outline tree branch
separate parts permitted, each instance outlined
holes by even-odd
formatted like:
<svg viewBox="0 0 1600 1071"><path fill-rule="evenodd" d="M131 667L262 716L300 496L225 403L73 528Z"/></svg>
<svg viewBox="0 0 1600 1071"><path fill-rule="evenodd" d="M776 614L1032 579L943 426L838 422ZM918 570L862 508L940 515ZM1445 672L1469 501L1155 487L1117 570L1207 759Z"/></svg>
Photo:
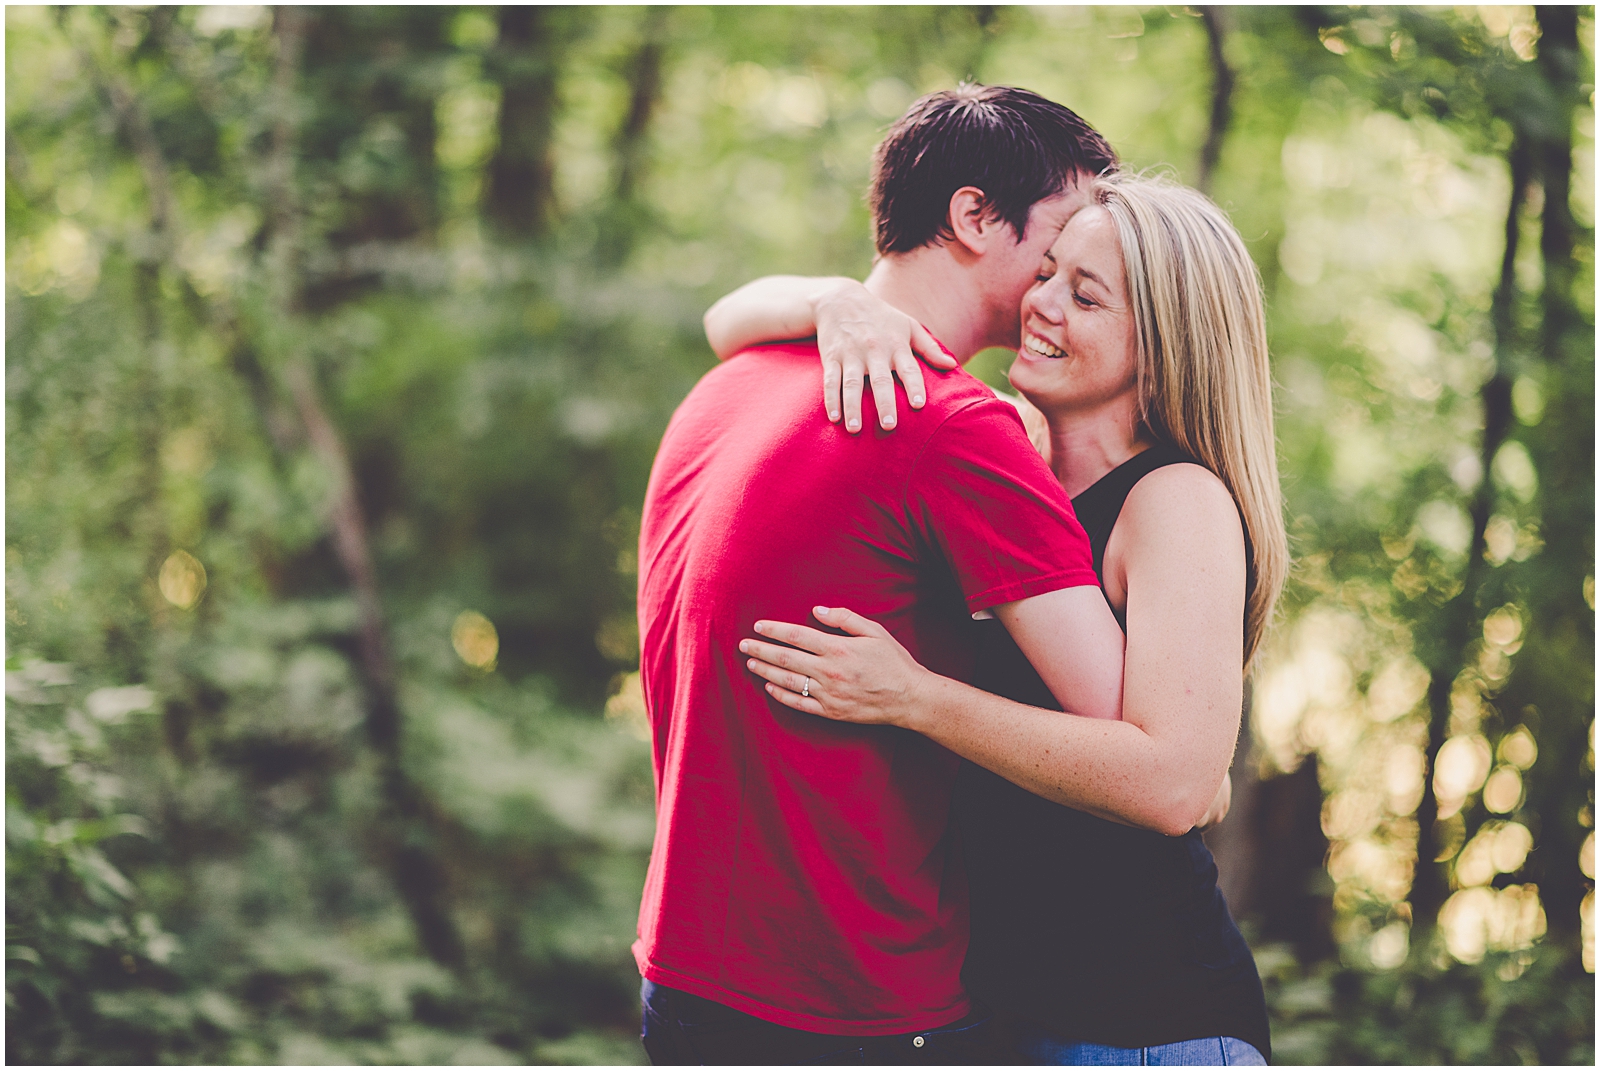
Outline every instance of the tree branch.
<svg viewBox="0 0 1600 1071"><path fill-rule="evenodd" d="M1511 420L1511 372L1515 332L1514 312L1517 293L1515 266L1519 245L1521 216L1532 174L1533 159L1521 137L1514 140L1508 159L1512 188L1505 216L1503 257L1491 308L1491 321L1495 337L1493 371L1480 389L1484 418L1480 455L1482 476L1470 507L1472 531L1460 592L1440 610L1443 625L1428 692L1430 714L1423 796L1416 813L1418 825L1417 860L1411 896L1414 926L1420 931L1431 929L1449 891L1443 864L1437 861L1440 846L1435 829L1439 809L1434 784L1435 763L1448 734L1453 686L1478 622L1477 596L1484 567L1485 534L1496 494L1491 464L1507 436ZM1422 955L1423 941L1413 944Z"/></svg>
<svg viewBox="0 0 1600 1071"><path fill-rule="evenodd" d="M1214 174L1219 161L1222 147L1232 116L1232 96L1235 84L1235 74L1225 57L1224 44L1227 30L1226 21L1229 17L1225 9L1213 6L1199 8L1207 33L1210 61L1213 73L1213 82L1210 115L1207 136L1200 153L1196 185L1204 192L1210 193Z"/></svg>
<svg viewBox="0 0 1600 1071"><path fill-rule="evenodd" d="M616 144L618 167L616 186L616 200L632 201L644 166L646 137L651 119L660 96L663 49L661 38L665 20L664 9L655 7L648 17L644 39L635 54L629 72L630 99L628 113L619 131Z"/></svg>

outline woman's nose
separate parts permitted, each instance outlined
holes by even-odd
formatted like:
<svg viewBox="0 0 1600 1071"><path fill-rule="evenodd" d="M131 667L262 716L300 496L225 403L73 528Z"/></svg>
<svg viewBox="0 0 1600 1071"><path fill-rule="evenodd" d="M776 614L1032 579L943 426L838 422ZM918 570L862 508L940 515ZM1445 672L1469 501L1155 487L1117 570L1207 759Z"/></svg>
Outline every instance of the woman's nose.
<svg viewBox="0 0 1600 1071"><path fill-rule="evenodd" d="M1024 314L1036 317L1052 324L1063 323L1062 304L1054 292L1056 289L1051 282L1046 282L1027 295L1024 304Z"/></svg>

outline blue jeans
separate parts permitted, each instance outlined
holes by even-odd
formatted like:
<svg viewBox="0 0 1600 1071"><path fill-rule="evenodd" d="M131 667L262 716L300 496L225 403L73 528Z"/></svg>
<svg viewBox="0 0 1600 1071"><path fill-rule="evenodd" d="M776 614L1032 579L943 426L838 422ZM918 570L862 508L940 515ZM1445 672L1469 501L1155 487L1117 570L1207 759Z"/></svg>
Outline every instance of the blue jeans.
<svg viewBox="0 0 1600 1071"><path fill-rule="evenodd" d="M817 1034L774 1024L721 1004L645 980L640 988L643 1007L642 1041L654 1065L715 1064L846 1064L913 1065L987 1064L995 1062L987 1016L970 1015L961 1021L932 1030L897 1035L862 1037Z"/></svg>
<svg viewBox="0 0 1600 1071"><path fill-rule="evenodd" d="M1121 1048L1067 1039L1037 1028L1018 1024L1012 1030L1017 1048L1024 1061L1032 1064L1094 1066L1266 1066L1267 1062L1256 1048L1243 1040L1231 1037L1212 1037L1138 1048Z"/></svg>

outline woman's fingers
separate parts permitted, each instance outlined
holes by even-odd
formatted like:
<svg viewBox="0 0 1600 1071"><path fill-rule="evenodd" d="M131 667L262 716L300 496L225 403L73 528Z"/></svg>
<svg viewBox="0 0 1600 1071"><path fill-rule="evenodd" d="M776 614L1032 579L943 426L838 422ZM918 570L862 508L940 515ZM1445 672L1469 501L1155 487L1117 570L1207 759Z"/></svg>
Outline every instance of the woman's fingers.
<svg viewBox="0 0 1600 1071"><path fill-rule="evenodd" d="M913 409L920 409L925 401L925 387L920 365L910 345L902 345L896 349L893 359L894 369L906 390L910 404Z"/></svg>
<svg viewBox="0 0 1600 1071"><path fill-rule="evenodd" d="M932 367L949 370L959 367L959 363L953 354L946 350L920 322L912 321L910 340L911 348Z"/></svg>
<svg viewBox="0 0 1600 1071"><path fill-rule="evenodd" d="M810 714L829 717L826 711L816 699L806 697L769 682L765 686L766 692L779 702L791 708Z"/></svg>
<svg viewBox="0 0 1600 1071"><path fill-rule="evenodd" d="M821 655L829 653L829 641L837 638L808 626L772 621L763 620L755 622L754 631L766 638L801 649L814 655ZM744 641L756 644L761 641Z"/></svg>
<svg viewBox="0 0 1600 1071"><path fill-rule="evenodd" d="M881 625L846 608L813 607L813 614L820 621L829 626L839 628L854 636L867 636L881 638L890 638L888 631ZM819 638L828 635L807 630ZM812 648L806 644L798 644L821 653L820 649Z"/></svg>
<svg viewBox="0 0 1600 1071"><path fill-rule="evenodd" d="M832 420L836 411L842 413L846 429L853 433L862 429L864 416L861 398L867 384L871 385L879 426L890 431L897 425L897 413L894 376L902 370L895 354L895 347L906 348L906 342L891 343L875 336L858 336L851 343L833 342L823 353L825 404ZM837 366L838 388L836 392L828 376ZM834 404L836 394L838 398L837 410ZM913 367L916 361L907 358ZM919 381L917 393L922 393Z"/></svg>
<svg viewBox="0 0 1600 1071"><path fill-rule="evenodd" d="M741 653L781 669L816 678L820 672L820 661L816 656L789 646L764 642L752 639L740 641L739 648Z"/></svg>
<svg viewBox="0 0 1600 1071"><path fill-rule="evenodd" d="M780 688L788 690L805 697L813 696L820 690L814 678L799 672L783 669L757 658L749 658L747 662L747 668L758 676Z"/></svg>
<svg viewBox="0 0 1600 1071"><path fill-rule="evenodd" d="M876 337L868 338L866 346L866 368L869 381L872 387L879 426L884 430L892 430L897 422L896 402L893 378L895 367L893 351L895 344Z"/></svg>
<svg viewBox="0 0 1600 1071"><path fill-rule="evenodd" d="M890 358L875 350L868 370L873 391L879 426L886 431L892 430L897 424L897 409L893 378L893 368Z"/></svg>
<svg viewBox="0 0 1600 1071"><path fill-rule="evenodd" d="M810 714L832 717L819 700L820 683L817 678L779 667L759 658L753 657L747 660L747 669L766 680L765 690L782 704Z"/></svg>
<svg viewBox="0 0 1600 1071"><path fill-rule="evenodd" d="M823 363L823 388L825 409L830 422L838 423L841 418L841 403L842 369L840 361L825 354L822 359Z"/></svg>
<svg viewBox="0 0 1600 1071"><path fill-rule="evenodd" d="M847 357L841 361L842 369L842 408L846 430L852 433L858 432L862 428L861 407L861 399L864 387L866 367L863 361L855 357Z"/></svg>

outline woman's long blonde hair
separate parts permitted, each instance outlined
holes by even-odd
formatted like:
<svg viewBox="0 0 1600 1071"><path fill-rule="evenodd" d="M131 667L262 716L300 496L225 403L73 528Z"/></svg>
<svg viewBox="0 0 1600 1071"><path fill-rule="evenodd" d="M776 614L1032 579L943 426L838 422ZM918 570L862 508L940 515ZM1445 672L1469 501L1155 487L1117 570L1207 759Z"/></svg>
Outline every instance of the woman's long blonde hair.
<svg viewBox="0 0 1600 1071"><path fill-rule="evenodd" d="M1109 212L1119 235L1137 338L1136 376L1139 420L1153 439L1171 444L1202 463L1224 482L1241 512L1251 568L1244 623L1244 665L1248 669L1267 630L1288 570L1289 559L1276 457L1272 394L1261 277L1237 232L1222 211L1201 193L1155 177L1120 174L1097 179L1090 188L1095 202Z"/></svg>

